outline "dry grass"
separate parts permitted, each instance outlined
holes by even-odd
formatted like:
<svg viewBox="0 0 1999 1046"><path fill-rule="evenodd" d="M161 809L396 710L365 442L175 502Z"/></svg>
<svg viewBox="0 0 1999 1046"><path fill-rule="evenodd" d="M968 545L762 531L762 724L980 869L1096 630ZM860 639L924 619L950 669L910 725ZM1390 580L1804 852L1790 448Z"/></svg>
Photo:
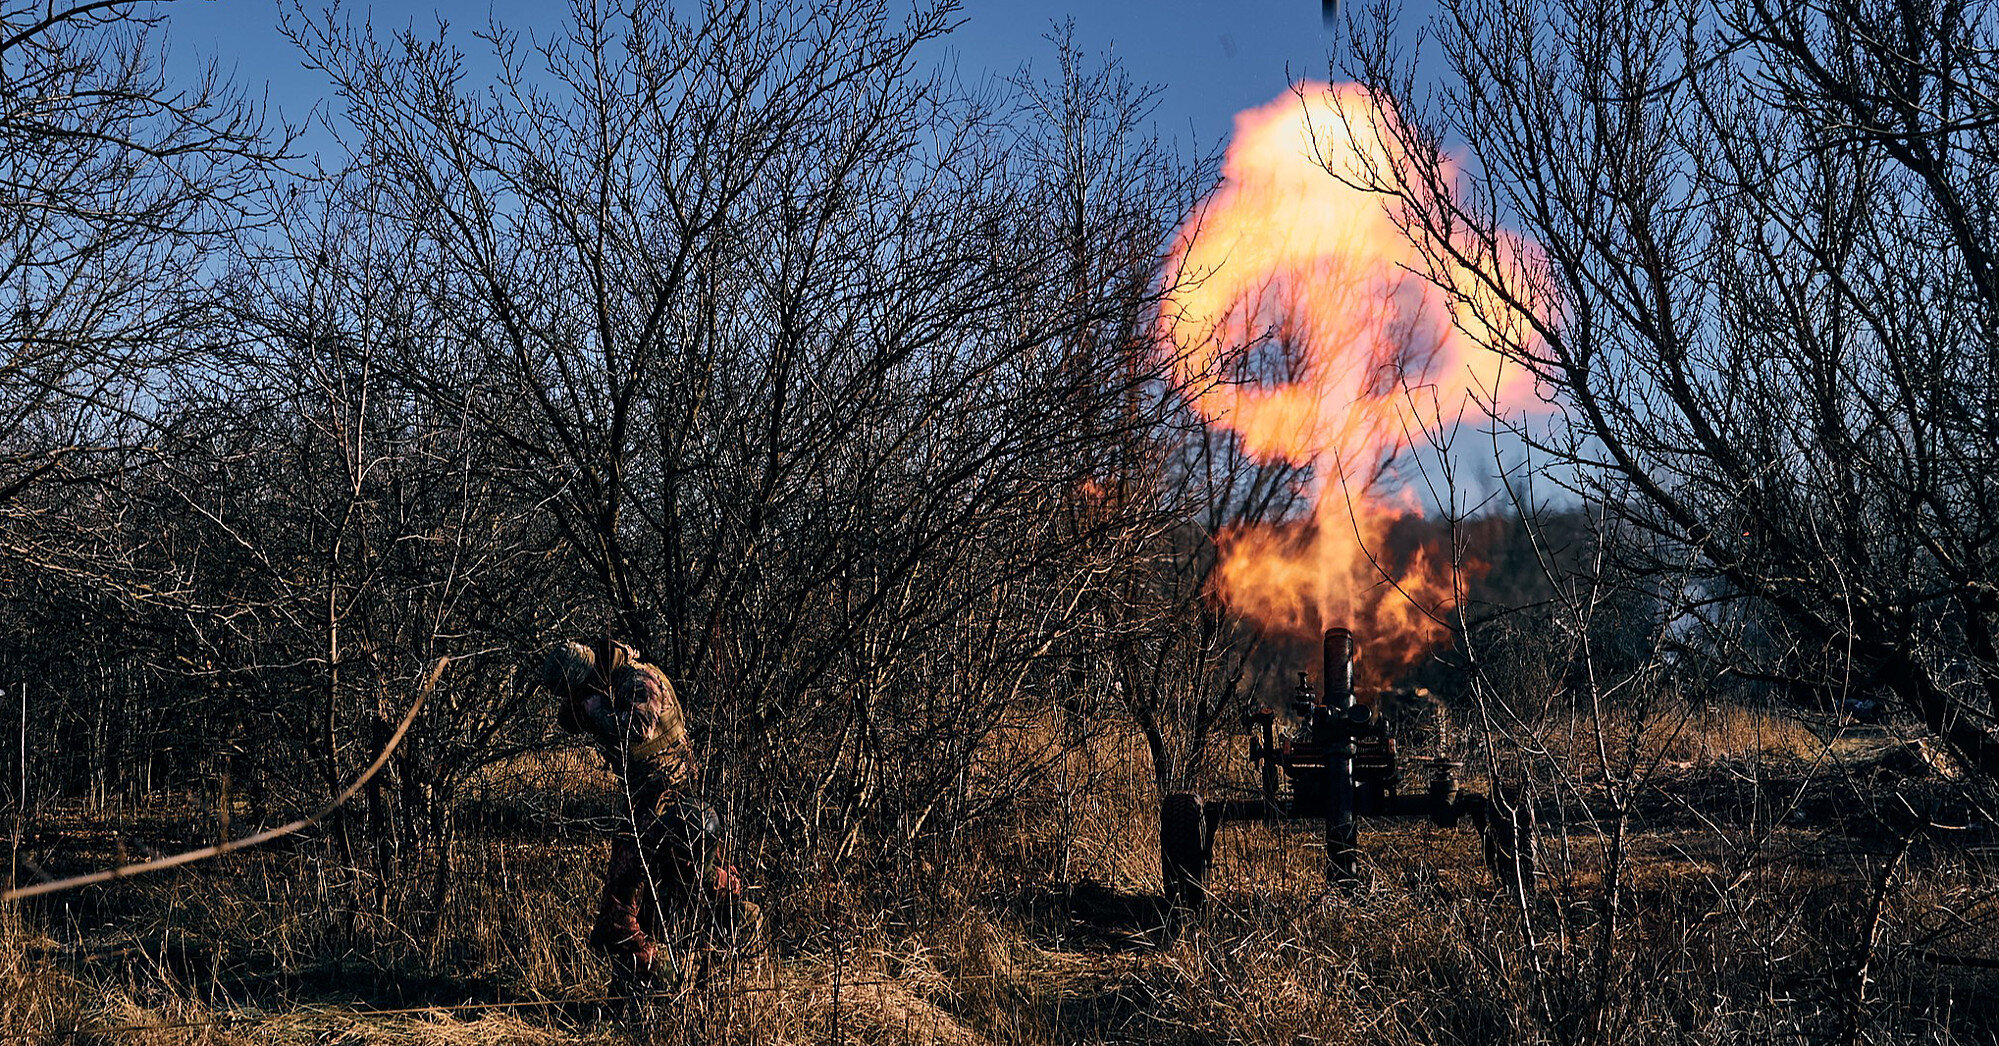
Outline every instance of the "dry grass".
<svg viewBox="0 0 1999 1046"><path fill-rule="evenodd" d="M1617 763L1685 769L1725 763L1809 763L1825 758L1830 744L1824 727L1815 728L1794 712L1707 702L1693 703L1669 700L1645 709L1642 715L1621 708L1600 715L1549 716L1543 725L1532 731L1561 764L1588 769L1606 757Z"/></svg>
<svg viewBox="0 0 1999 1046"><path fill-rule="evenodd" d="M1722 761L1790 761L1807 762L1821 758L1826 750L1825 740L1792 714L1711 702L1663 717L1651 729L1656 733L1650 741L1667 760L1698 764Z"/></svg>
<svg viewBox="0 0 1999 1046"><path fill-rule="evenodd" d="M901 1043L948 1044L1188 1043L1816 1042L1859 1030L1857 1041L1989 1042L1999 1028L1984 1001L1999 995L1999 972L1922 960L1920 948L1979 956L1999 918L1993 853L1969 834L1921 842L1902 858L1877 920L1868 914L1885 857L1880 838L1847 830L1824 795L1793 803L1810 821L1746 827L1637 816L1614 913L1605 907L1605 841L1588 822L1544 826L1541 894L1527 906L1494 889L1473 833L1408 822L1367 823L1363 886L1328 894L1318 826L1229 826L1219 842L1210 911L1175 937L1165 931L1156 888L1156 797L1128 736L1062 754L1040 790L963 840L959 861L911 881L852 883L829 877L764 897L785 947L777 957L716 964L700 983L681 983L644 1017L608 1020L596 1005L605 969L583 946L604 844L587 832L492 831L461 843L459 884L435 936L413 933L422 883L392 898L389 917L363 913L354 875L308 850L247 855L168 882L134 882L58 909L0 913L0 1028L38 1043L287 1044ZM1694 787L1741 764L1799 768L1800 788L1873 780L1836 760L1874 759L1875 748L1833 745L1786 718L1737 709L1691 712L1684 727L1641 734L1694 800L1726 807L1723 794ZM526 760L491 770L474 802L587 803L592 767ZM1942 776L1896 787L1944 787ZM152 1032L65 1032L137 1026Z"/></svg>

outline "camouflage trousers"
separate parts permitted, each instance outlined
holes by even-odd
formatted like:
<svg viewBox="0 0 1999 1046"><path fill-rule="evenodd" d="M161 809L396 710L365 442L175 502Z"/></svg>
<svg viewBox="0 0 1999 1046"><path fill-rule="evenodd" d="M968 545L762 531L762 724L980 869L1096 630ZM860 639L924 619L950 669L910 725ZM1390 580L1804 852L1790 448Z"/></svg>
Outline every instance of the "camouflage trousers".
<svg viewBox="0 0 1999 1046"><path fill-rule="evenodd" d="M592 949L611 958L619 981L645 983L659 974L662 944L675 939L712 945L754 937L757 922L755 906L741 897L742 885L727 860L721 815L711 804L667 789L646 787L633 794L633 823L614 837L598 918L588 940Z"/></svg>

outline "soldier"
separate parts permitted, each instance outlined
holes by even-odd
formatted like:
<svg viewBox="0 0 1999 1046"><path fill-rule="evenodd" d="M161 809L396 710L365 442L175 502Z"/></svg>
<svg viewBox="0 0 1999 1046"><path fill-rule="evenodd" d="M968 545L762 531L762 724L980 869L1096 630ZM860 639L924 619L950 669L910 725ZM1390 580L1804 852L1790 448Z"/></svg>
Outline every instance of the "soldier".
<svg viewBox="0 0 1999 1046"><path fill-rule="evenodd" d="M732 931L754 921L755 906L740 898L741 884L723 851L721 818L714 808L697 797L699 770L674 688L658 668L641 660L630 646L607 637L590 646L570 640L551 649L544 658L542 680L558 699L558 724L568 732L588 734L621 782L631 822L614 837L600 911L588 944L613 962L615 989L643 987L657 975L665 916L713 915L719 928Z"/></svg>

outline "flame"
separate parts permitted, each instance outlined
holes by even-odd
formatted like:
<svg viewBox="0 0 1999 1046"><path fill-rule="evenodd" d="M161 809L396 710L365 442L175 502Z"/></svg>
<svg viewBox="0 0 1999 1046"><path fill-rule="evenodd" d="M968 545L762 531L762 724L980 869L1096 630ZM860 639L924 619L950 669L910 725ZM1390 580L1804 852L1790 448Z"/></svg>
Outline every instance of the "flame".
<svg viewBox="0 0 1999 1046"><path fill-rule="evenodd" d="M1376 196L1342 182L1406 168L1407 160L1394 145L1393 116L1357 85L1304 84L1263 106L1238 114L1219 189L1181 227L1173 261L1182 280L1162 310L1161 327L1174 343L1183 383L1203 391L1193 405L1207 423L1233 431L1245 454L1261 462L1310 466L1313 506L1308 516L1273 525L1240 525L1219 534L1215 591L1233 610L1268 631L1309 637L1336 623L1354 628L1374 660L1407 666L1449 637L1442 615L1456 604L1458 587L1449 557L1423 548L1392 550L1390 536L1398 522L1422 515L1417 499L1394 482L1393 466L1422 434L1448 424L1464 403L1511 403L1532 386L1492 350L1481 317L1503 315L1472 271L1449 267L1438 275L1477 306L1454 315L1446 296L1420 274L1437 272ZM1501 244L1508 263L1522 257L1524 242Z"/></svg>

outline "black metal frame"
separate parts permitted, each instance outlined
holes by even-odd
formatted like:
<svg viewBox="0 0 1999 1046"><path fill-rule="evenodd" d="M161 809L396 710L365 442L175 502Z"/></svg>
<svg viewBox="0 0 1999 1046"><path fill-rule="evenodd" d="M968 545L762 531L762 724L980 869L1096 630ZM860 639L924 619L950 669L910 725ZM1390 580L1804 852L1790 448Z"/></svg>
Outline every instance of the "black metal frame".
<svg viewBox="0 0 1999 1046"><path fill-rule="evenodd" d="M1203 804L1205 827L1201 848L1203 867L1179 870L1197 883L1204 878L1215 835L1225 822L1324 819L1328 882L1338 886L1358 881L1358 817L1426 817L1444 828L1469 820L1484 836L1484 857L1504 883L1532 887L1532 814L1521 804L1501 803L1481 793L1461 794L1455 773L1459 765L1442 758L1428 760L1431 773L1421 794L1401 794L1399 752L1379 711L1357 700L1354 685L1355 638L1349 629L1334 626L1323 635L1323 692L1315 692L1302 671L1290 718L1298 726L1280 737L1277 711L1265 706L1243 716L1243 723L1257 731L1250 755L1259 768L1260 797ZM1280 772L1292 784L1288 795L1280 790Z"/></svg>

